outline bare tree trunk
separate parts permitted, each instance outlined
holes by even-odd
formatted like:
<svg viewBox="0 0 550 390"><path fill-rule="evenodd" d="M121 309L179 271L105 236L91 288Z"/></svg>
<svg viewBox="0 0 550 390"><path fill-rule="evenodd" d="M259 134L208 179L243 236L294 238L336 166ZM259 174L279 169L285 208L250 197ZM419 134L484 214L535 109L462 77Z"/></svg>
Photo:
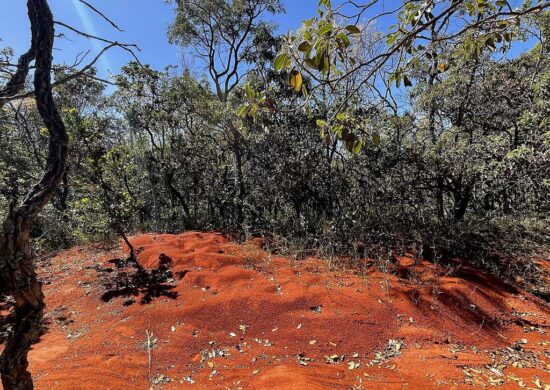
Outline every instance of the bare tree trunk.
<svg viewBox="0 0 550 390"><path fill-rule="evenodd" d="M246 195L246 190L243 171L243 152L242 147L243 139L242 135L233 122L229 121L231 149L232 149L235 159L236 179L236 189L238 193L237 218L238 227L242 228L244 223L244 207Z"/></svg>
<svg viewBox="0 0 550 390"><path fill-rule="evenodd" d="M11 333L0 359L0 371L4 390L20 389L25 390L33 388L32 375L27 371L28 363L27 354L33 344L38 340L41 330L44 299L40 283L37 278L31 254L29 242L30 227L46 204L50 201L63 177L66 167L68 138L61 118L53 100L51 81L52 52L54 37L54 27L53 16L46 0L28 0L27 4L32 36L31 49L19 61L23 68L17 70L19 87L1 91L12 96L23 88L22 82L28 73L30 61L35 60L34 86L37 107L50 136L47 162L42 178L31 190L20 205L11 204L10 209L3 223L0 238L0 294L11 295L15 300L14 308L15 318ZM22 78L20 71L25 73Z"/></svg>
<svg viewBox="0 0 550 390"><path fill-rule="evenodd" d="M5 390L18 389L33 389L32 378L27 370L28 366L27 353L34 342L38 339L41 328L42 313L44 305L41 286L37 279L29 248L29 225L23 216L17 214L13 206L3 225L4 232L0 244L0 255L7 263L7 269L2 269L2 290L6 289L15 299L14 315L15 321L12 330L0 360L0 368L2 376L2 382Z"/></svg>
<svg viewBox="0 0 550 390"><path fill-rule="evenodd" d="M174 185L174 172L172 168L166 166L164 168L165 170L164 175L165 183L169 190L172 197L176 198L180 204L185 214L186 219L189 221L191 218L190 214L190 210L184 197L176 188Z"/></svg>

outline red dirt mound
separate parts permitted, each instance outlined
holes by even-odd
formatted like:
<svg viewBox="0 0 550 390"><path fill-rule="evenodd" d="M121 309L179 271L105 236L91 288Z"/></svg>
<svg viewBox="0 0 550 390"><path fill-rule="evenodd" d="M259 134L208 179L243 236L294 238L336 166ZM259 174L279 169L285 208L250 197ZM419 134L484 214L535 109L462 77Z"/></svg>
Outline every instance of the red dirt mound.
<svg viewBox="0 0 550 390"><path fill-rule="evenodd" d="M135 237L131 240L139 251L138 260L148 271L135 279L131 268L111 259L125 257L121 251L86 247L69 250L51 259L41 269L47 300L47 331L31 353L31 366L37 389L177 389L184 388L215 389L277 389L456 388L493 385L505 388L550 388L550 309L545 303L467 265L461 265L451 272L417 259L400 259L397 267L402 278L372 270L362 274L352 271L329 271L327 263L318 259L295 261L271 255L252 242L242 245L230 242L220 234L191 232L179 235L144 235Z"/></svg>

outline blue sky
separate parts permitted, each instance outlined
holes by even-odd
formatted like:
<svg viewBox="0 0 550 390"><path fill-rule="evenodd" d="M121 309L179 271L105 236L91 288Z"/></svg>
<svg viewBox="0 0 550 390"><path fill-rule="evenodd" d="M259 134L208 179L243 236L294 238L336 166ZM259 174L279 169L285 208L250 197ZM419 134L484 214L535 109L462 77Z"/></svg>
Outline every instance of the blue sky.
<svg viewBox="0 0 550 390"><path fill-rule="evenodd" d="M121 42L137 44L142 50L138 55L141 62L148 64L157 69L162 69L169 65L182 65L182 50L169 44L166 35L167 28L174 17L174 5L162 0L87 0L119 25L125 31L119 32L77 0L49 0L55 19L63 22L83 31ZM14 49L17 56L28 49L30 34L25 0L0 0L0 47L10 46ZM57 31L65 33L66 37L57 39L54 54L55 63L73 64L79 54L90 50L88 57L89 61L104 47L100 42L85 39L57 25ZM286 9L286 14L278 15L272 18L279 26L279 32L283 33L298 28L302 21L315 15L318 0L282 0ZM128 53L118 48L112 48L97 65L100 77L106 77L110 74L117 74L122 66L132 59ZM530 44L519 44L514 46L513 56L530 46ZM385 6L394 5L393 0L379 2L377 11L383 11ZM393 20L381 20L378 27L382 24L392 24Z"/></svg>
<svg viewBox="0 0 550 390"><path fill-rule="evenodd" d="M169 44L166 35L167 27L174 17L173 4L168 4L163 0L87 0L114 21L125 32L119 32L77 0L49 0L55 19L92 34L96 34L109 39L127 43L136 43L142 50L138 55L140 60L151 65L155 68L161 69L168 65L181 65L181 50ZM26 0L0 0L0 47L11 46L17 55L28 49L30 33L26 10ZM72 64L79 53L91 50L89 56L90 60L103 46L100 42L89 40L78 36L57 25L56 31L66 33L66 39L57 39L54 54L55 63L64 63ZM272 19L278 24L281 32L298 28L303 20L311 17L316 13L317 0L283 0L287 11L286 15L279 15ZM120 49L112 48L97 65L101 76L105 77L109 71L116 74L122 66L132 59L129 54Z"/></svg>

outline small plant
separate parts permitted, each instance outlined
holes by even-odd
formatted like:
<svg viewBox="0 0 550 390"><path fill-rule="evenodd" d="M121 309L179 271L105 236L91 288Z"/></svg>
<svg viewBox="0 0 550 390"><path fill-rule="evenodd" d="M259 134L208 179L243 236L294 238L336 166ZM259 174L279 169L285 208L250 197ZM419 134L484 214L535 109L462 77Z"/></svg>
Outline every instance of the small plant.
<svg viewBox="0 0 550 390"><path fill-rule="evenodd" d="M153 332L147 329L146 332L146 336L145 347L147 352L148 362L148 376L149 390L153 390L154 380L152 372L153 354L152 350L156 348L158 340L155 338Z"/></svg>
<svg viewBox="0 0 550 390"><path fill-rule="evenodd" d="M269 253L267 254L254 242L249 241L244 244L243 249L243 259L245 267L251 269L256 269L262 264L269 261L271 257Z"/></svg>

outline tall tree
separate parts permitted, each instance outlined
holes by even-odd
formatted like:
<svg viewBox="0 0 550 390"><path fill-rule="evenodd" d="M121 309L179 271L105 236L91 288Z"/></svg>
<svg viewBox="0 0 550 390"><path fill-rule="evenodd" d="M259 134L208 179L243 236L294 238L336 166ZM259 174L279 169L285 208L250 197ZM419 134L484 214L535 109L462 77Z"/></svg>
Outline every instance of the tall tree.
<svg viewBox="0 0 550 390"><path fill-rule="evenodd" d="M245 65L250 62L262 47L262 40L272 28L263 18L265 13L278 13L284 11L279 0L177 0L176 18L169 31L169 38L187 49L205 64L219 100L226 102L230 94L239 83L245 70Z"/></svg>
<svg viewBox="0 0 550 390"><path fill-rule="evenodd" d="M30 190L21 203L17 204L13 200L2 224L0 239L0 294L13 296L15 318L12 330L0 359L0 370L4 389L33 389L32 375L27 371L28 365L27 354L32 345L39 338L44 305L44 298L41 285L37 278L29 244L30 228L45 205L50 201L63 177L66 167L68 137L63 122L54 102L51 83L52 53L54 38L54 22L52 13L46 0L28 0L27 5L32 34L31 49L19 58L17 70L7 84L0 92L0 97L8 97L16 95L23 89L31 62L35 60L34 83L36 105L49 134L48 156L42 177Z"/></svg>
<svg viewBox="0 0 550 390"><path fill-rule="evenodd" d="M273 26L263 21L266 13L276 14L284 11L280 0L177 0L176 18L170 29L169 35L170 39L188 49L205 64L211 80L214 85L216 95L221 105L229 104L229 112L234 111L229 102L230 94L236 88L247 71L246 65L254 61L266 46L266 41L272 40ZM226 140L234 155L236 197L239 211L238 225L244 224L244 203L246 191L243 169L244 162L243 137L234 116L230 114L223 123Z"/></svg>

